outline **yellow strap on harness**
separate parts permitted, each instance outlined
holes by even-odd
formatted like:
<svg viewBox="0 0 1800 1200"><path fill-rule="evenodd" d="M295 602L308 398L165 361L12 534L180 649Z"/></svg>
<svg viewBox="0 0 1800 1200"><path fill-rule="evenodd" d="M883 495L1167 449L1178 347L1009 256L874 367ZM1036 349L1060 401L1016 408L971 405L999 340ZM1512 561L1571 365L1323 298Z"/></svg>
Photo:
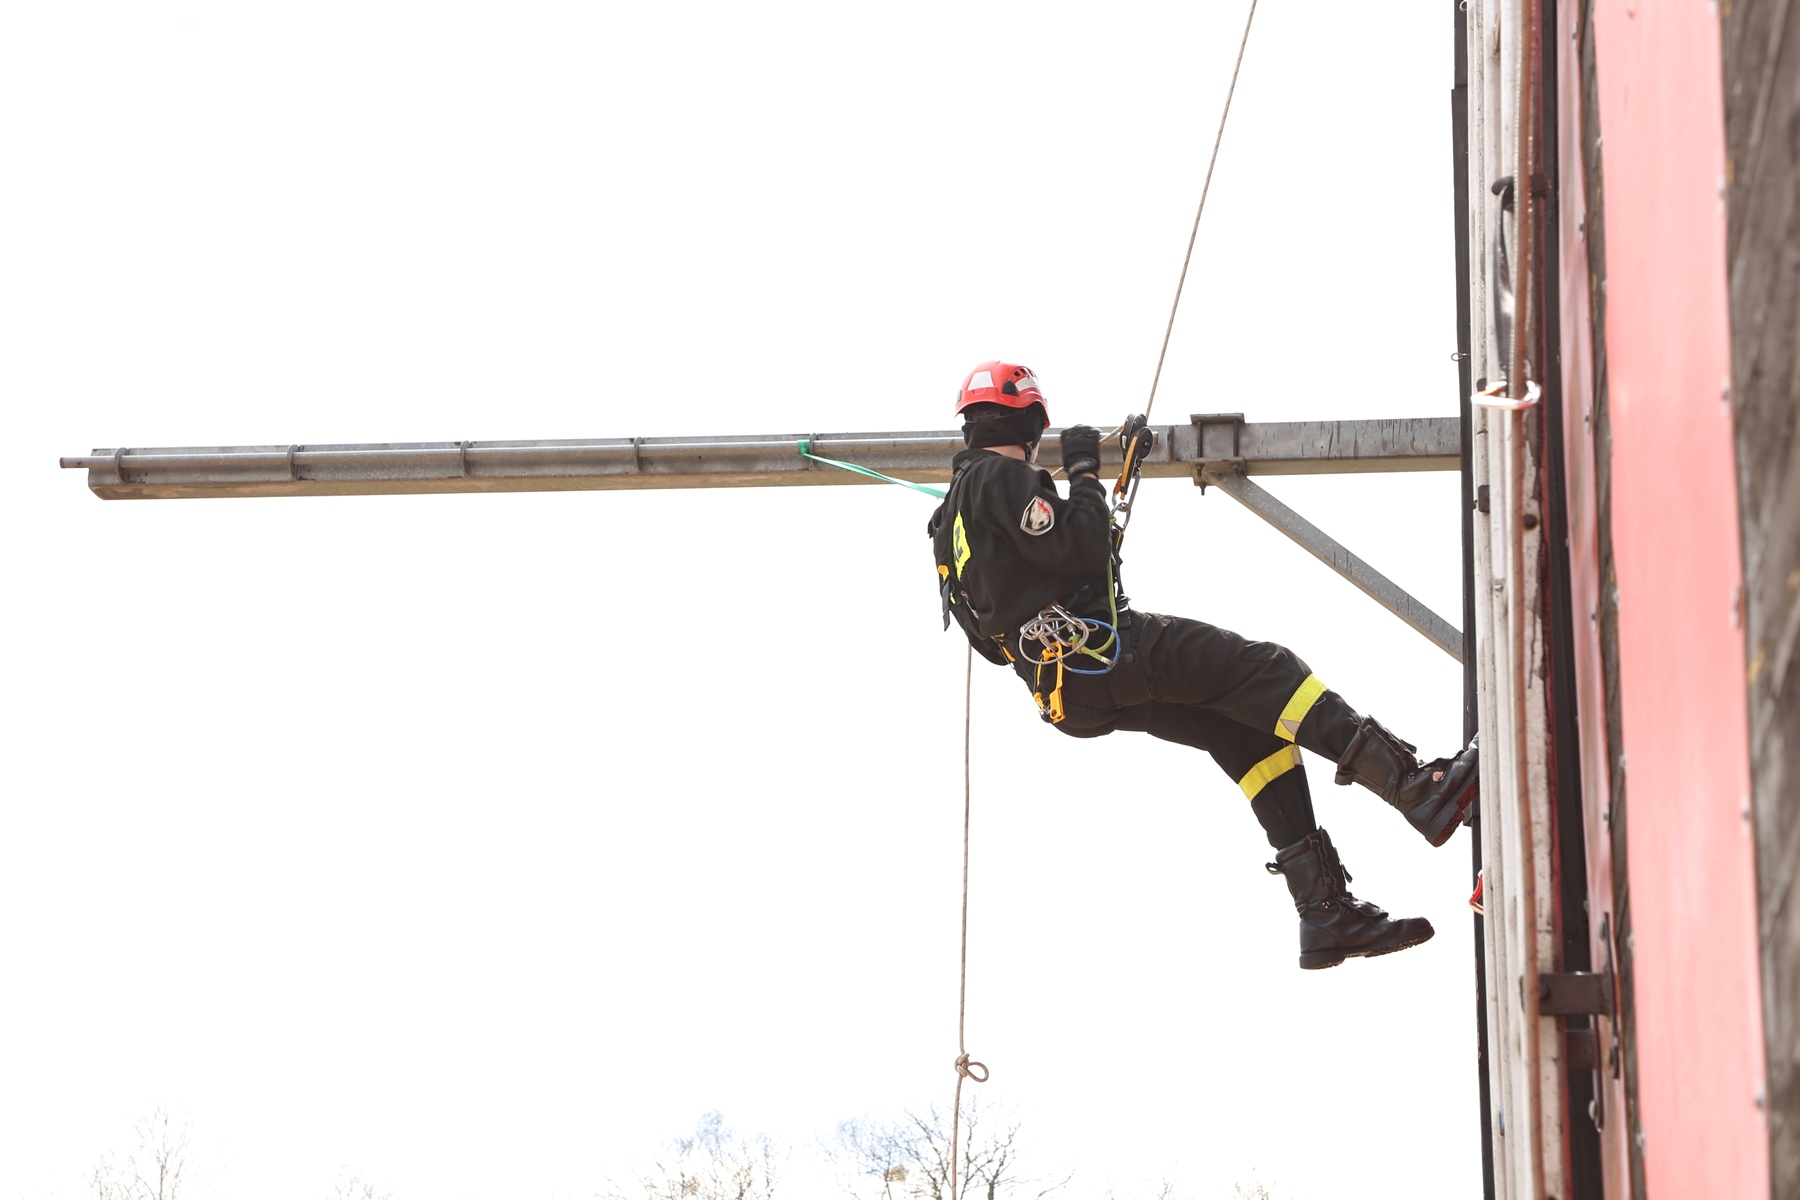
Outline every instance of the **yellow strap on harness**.
<svg viewBox="0 0 1800 1200"><path fill-rule="evenodd" d="M1279 717L1274 730L1277 735L1290 742L1296 741L1298 729L1313 705L1329 689L1315 674L1309 674L1292 695Z"/></svg>
<svg viewBox="0 0 1800 1200"><path fill-rule="evenodd" d="M1283 747L1255 765L1238 782L1247 799L1254 801L1263 788L1280 776L1301 765L1301 752L1297 744Z"/></svg>
<svg viewBox="0 0 1800 1200"><path fill-rule="evenodd" d="M1053 725L1060 724L1066 717L1062 694L1064 678L1063 660L1052 647L1045 647L1036 669L1037 690L1033 694L1041 716L1046 716ZM1056 683L1046 702L1042 687L1042 676L1044 668L1051 660L1056 662Z"/></svg>

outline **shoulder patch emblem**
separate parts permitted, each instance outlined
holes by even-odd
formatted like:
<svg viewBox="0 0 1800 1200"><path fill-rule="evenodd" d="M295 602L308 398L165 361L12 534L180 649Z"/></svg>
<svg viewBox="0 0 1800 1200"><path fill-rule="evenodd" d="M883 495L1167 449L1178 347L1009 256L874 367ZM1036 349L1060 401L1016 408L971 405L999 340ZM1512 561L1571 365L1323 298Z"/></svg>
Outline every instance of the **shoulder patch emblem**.
<svg viewBox="0 0 1800 1200"><path fill-rule="evenodd" d="M1028 534L1036 536L1046 533L1053 527L1055 518L1054 509L1044 497L1035 497L1026 506L1020 524L1021 529Z"/></svg>

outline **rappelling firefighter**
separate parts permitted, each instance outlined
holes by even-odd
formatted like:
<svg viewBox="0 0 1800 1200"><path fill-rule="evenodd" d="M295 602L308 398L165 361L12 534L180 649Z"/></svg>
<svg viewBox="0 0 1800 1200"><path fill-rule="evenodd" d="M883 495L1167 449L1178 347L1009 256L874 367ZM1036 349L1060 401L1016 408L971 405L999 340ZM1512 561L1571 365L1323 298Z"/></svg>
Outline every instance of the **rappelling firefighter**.
<svg viewBox="0 0 1800 1200"><path fill-rule="evenodd" d="M1038 445L1050 423L1041 388L1026 367L997 361L978 365L957 394L966 448L955 456L950 489L930 521L945 628L954 618L978 654L1019 674L1053 728L1079 738L1132 730L1206 751L1241 788L1276 853L1269 870L1285 878L1300 918L1300 967L1332 968L1350 957L1382 955L1419 945L1435 933L1424 917L1397 919L1354 895L1329 835L1316 821L1300 753L1303 747L1336 763L1337 784L1361 783L1391 805L1434 847L1448 841L1478 796L1477 750L1421 764L1413 746L1351 707L1290 650L1196 620L1136 611L1117 589L1119 534L1106 488L1099 479L1101 434L1090 426L1070 426L1060 436L1069 495L1060 495L1050 473L1035 466ZM1149 429L1140 421L1121 426L1127 463L1148 444Z"/></svg>

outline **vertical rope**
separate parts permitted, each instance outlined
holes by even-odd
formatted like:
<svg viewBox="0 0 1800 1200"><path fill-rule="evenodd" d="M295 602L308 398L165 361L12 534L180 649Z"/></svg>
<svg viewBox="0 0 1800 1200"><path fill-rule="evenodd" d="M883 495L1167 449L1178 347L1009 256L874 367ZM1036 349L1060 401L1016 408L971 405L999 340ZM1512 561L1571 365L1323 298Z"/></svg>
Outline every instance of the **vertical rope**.
<svg viewBox="0 0 1800 1200"><path fill-rule="evenodd" d="M968 927L968 895L971 799L970 765L971 755L972 671L973 648L969 647L965 667L964 792L964 816L960 962L959 966L958 1055L954 1065L957 1075L953 1106L950 1152L950 1200L960 1200L960 1110L963 1079L986 1083L989 1075L986 1065L970 1059L965 1040ZM1202 189L1144 415L1147 419L1154 404L1166 355L1217 159L1256 8L1256 0L1251 1Z"/></svg>
<svg viewBox="0 0 1800 1200"><path fill-rule="evenodd" d="M963 1080L967 1078L979 1083L988 1081L988 1069L983 1063L971 1061L966 1048L965 1033L968 931L969 860L970 856L971 781L972 669L973 650L971 645L967 652L965 667L964 793L961 926L961 946L959 976L958 1037L959 1054L954 1064L957 1076L953 1109L952 1138L950 1144L950 1199L959 1199L960 1109Z"/></svg>
<svg viewBox="0 0 1800 1200"><path fill-rule="evenodd" d="M1217 159L1256 8L1256 0L1252 0L1234 66L1228 91L1205 176L1201 198L1197 209L1158 361L1144 415L1147 419L1153 408L1175 318L1188 272L1200 222Z"/></svg>

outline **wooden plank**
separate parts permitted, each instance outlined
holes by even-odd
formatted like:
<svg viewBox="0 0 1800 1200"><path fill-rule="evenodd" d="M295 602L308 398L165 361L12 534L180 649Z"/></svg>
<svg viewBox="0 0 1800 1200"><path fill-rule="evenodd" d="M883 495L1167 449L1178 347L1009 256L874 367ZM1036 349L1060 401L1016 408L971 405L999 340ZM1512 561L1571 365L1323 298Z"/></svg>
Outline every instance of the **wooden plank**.
<svg viewBox="0 0 1800 1200"><path fill-rule="evenodd" d="M1771 1192L1775 1200L1800 1200L1800 662L1800 429L1800 124L1800 21L1790 0L1738 0L1726 9L1722 47L1729 185L1728 239L1732 348L1732 390L1745 573L1742 612L1746 636L1751 772L1757 843L1762 980L1767 1071L1765 1113L1769 1129Z"/></svg>

